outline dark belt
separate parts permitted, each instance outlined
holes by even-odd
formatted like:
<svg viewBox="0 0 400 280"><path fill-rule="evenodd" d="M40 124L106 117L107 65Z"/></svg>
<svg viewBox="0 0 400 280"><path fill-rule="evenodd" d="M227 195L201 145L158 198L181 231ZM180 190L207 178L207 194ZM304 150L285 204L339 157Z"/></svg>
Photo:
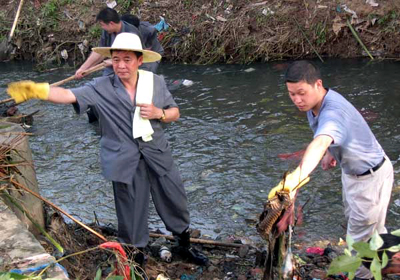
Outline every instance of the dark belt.
<svg viewBox="0 0 400 280"><path fill-rule="evenodd" d="M359 175L356 176L363 176L371 174L371 169L374 173L375 172L383 165L385 161L385 157L383 157L383 158L380 163L379 163L374 167Z"/></svg>

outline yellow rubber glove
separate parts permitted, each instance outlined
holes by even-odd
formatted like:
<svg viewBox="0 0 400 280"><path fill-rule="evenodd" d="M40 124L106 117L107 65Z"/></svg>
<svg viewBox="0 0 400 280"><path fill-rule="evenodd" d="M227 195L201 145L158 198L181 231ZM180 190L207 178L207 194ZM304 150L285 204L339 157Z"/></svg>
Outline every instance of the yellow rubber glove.
<svg viewBox="0 0 400 280"><path fill-rule="evenodd" d="M290 193L295 190L296 190L304 185L309 182L310 178L311 177L307 177L301 181L300 180L300 168L297 168L294 172L287 174L285 179L281 180L278 185L271 190L268 195L268 199L269 199L273 198L276 194L277 192L284 191Z"/></svg>
<svg viewBox="0 0 400 280"><path fill-rule="evenodd" d="M18 81L20 82L9 83L7 90L8 94L14 99L16 103L20 103L26 101L30 99L38 99L47 100L49 95L50 87L49 83L36 83L32 81Z"/></svg>

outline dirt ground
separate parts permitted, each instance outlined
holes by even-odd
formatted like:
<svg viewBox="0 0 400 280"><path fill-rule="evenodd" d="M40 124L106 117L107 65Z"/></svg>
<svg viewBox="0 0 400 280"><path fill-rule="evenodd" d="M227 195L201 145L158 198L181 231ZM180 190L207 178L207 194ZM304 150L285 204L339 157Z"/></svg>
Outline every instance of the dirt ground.
<svg viewBox="0 0 400 280"><path fill-rule="evenodd" d="M318 57L348 57L367 56L367 50L374 58L398 58L400 53L398 36L400 28L400 2L395 0L341 0L337 1L319 0L271 0L267 1L245 0L196 1L190 0L181 1L173 0L150 1L146 0L137 1L119 0L115 8L120 14L131 13L140 15L141 19L156 24L162 16L169 25L168 29L160 32L159 37L165 49L165 60L179 62L204 64L217 63L248 63L256 61L261 62L276 60ZM11 42L14 50L4 59L33 60L39 65L46 68L67 63L74 67L81 64L90 52L91 48L97 46L101 30L94 20L97 12L106 5L102 0L31 0L24 3L15 33ZM19 1L0 0L2 8L0 15L0 39L5 40L12 25ZM349 25L353 28L364 45L365 50L360 44Z"/></svg>

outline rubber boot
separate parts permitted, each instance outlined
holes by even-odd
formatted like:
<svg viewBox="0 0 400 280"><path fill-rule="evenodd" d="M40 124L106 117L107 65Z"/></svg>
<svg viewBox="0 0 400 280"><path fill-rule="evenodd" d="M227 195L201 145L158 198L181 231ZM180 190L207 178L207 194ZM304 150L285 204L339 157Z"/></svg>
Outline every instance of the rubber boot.
<svg viewBox="0 0 400 280"><path fill-rule="evenodd" d="M138 248L139 251L136 253L133 259L135 263L136 263L140 266L136 270L138 273L135 275L140 277L144 280L148 280L148 277L146 276L145 269L147 258L143 252L144 249L142 248ZM141 279L139 278L137 278L137 279Z"/></svg>
<svg viewBox="0 0 400 280"><path fill-rule="evenodd" d="M148 279L145 273L145 269L147 258L145 254L142 252L144 252L144 248L136 248L136 247L132 245L124 244L123 247L126 253L128 260L135 263L135 273L136 279L139 279L148 280Z"/></svg>
<svg viewBox="0 0 400 280"><path fill-rule="evenodd" d="M180 234L174 234L175 240L177 240L178 241L177 252L182 258L186 259L190 262L195 264L204 266L208 264L208 259L203 253L196 249L191 246L190 241L190 234L188 230L189 229L186 230Z"/></svg>

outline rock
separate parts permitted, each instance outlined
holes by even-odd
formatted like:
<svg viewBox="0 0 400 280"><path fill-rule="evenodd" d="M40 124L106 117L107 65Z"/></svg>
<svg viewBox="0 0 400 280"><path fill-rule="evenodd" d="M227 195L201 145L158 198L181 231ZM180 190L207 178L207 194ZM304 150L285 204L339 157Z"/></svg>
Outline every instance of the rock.
<svg viewBox="0 0 400 280"><path fill-rule="evenodd" d="M240 258L242 258L246 257L249 251L249 246L245 245L243 247L242 245L239 249L238 254Z"/></svg>
<svg viewBox="0 0 400 280"><path fill-rule="evenodd" d="M201 231L197 229L193 229L191 232L191 238L199 238L201 235Z"/></svg>

